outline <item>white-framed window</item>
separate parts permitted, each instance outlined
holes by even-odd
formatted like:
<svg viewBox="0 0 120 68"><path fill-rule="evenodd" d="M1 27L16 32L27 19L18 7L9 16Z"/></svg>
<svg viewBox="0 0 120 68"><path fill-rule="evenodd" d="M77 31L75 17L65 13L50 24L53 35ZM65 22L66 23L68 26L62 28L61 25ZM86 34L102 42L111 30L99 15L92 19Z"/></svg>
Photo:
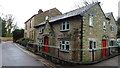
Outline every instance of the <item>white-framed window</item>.
<svg viewBox="0 0 120 68"><path fill-rule="evenodd" d="M110 31L113 32L115 32L115 29L113 25L110 26Z"/></svg>
<svg viewBox="0 0 120 68"><path fill-rule="evenodd" d="M40 27L39 29L39 33L43 33L44 29L44 27Z"/></svg>
<svg viewBox="0 0 120 68"><path fill-rule="evenodd" d="M89 26L93 26L93 15L90 15L89 18Z"/></svg>
<svg viewBox="0 0 120 68"><path fill-rule="evenodd" d="M89 43L89 47L90 45L89 49L96 49L97 42L94 40L90 40Z"/></svg>
<svg viewBox="0 0 120 68"><path fill-rule="evenodd" d="M39 40L38 43L39 43L39 47L42 47L43 43L43 40Z"/></svg>
<svg viewBox="0 0 120 68"><path fill-rule="evenodd" d="M70 30L70 23L67 21L63 22L62 22L60 26L60 31L66 31Z"/></svg>
<svg viewBox="0 0 120 68"><path fill-rule="evenodd" d="M68 41L60 41L60 50L63 51L69 51L70 42Z"/></svg>
<svg viewBox="0 0 120 68"><path fill-rule="evenodd" d="M116 42L115 40L110 40L110 46L114 46Z"/></svg>
<svg viewBox="0 0 120 68"><path fill-rule="evenodd" d="M106 29L106 22L104 20L103 25L103 29Z"/></svg>

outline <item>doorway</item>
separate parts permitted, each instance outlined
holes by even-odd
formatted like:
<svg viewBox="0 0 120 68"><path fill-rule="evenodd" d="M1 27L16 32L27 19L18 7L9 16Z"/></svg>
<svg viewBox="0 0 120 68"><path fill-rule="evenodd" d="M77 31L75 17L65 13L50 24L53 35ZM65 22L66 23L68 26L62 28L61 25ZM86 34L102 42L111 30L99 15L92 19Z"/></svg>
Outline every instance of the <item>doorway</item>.
<svg viewBox="0 0 120 68"><path fill-rule="evenodd" d="M43 47L44 52L48 53L48 45L49 41L47 40L49 40L47 36L45 36L44 39L44 49Z"/></svg>
<svg viewBox="0 0 120 68"><path fill-rule="evenodd" d="M102 40L102 58L105 58L106 56L106 40Z"/></svg>

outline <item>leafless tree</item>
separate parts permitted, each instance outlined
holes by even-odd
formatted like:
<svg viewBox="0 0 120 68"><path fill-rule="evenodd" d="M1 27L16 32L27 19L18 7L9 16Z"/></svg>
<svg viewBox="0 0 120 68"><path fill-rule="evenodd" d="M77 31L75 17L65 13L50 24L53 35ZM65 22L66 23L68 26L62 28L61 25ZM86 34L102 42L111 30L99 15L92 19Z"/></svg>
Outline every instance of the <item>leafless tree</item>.
<svg viewBox="0 0 120 68"><path fill-rule="evenodd" d="M7 34L9 37L11 35L12 29L14 25L13 26L14 18L12 14L7 14L9 15L6 15L4 19L5 19L6 22Z"/></svg>
<svg viewBox="0 0 120 68"><path fill-rule="evenodd" d="M82 2L76 3L75 2L75 7L80 8L81 8L90 4L98 2L98 0L83 0Z"/></svg>

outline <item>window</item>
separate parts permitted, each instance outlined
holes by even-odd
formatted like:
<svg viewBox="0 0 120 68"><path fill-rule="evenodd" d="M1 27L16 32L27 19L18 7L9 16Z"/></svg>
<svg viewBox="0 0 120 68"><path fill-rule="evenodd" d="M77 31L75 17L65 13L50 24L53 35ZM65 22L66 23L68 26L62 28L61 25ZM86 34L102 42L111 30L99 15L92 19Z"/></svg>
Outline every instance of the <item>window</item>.
<svg viewBox="0 0 120 68"><path fill-rule="evenodd" d="M44 27L40 27L39 29L39 33L43 33L44 29Z"/></svg>
<svg viewBox="0 0 120 68"><path fill-rule="evenodd" d="M70 30L70 27L69 22L63 22L60 26L60 30L62 31L66 31Z"/></svg>
<svg viewBox="0 0 120 68"><path fill-rule="evenodd" d="M114 32L115 30L113 25L111 26L110 27L111 32Z"/></svg>
<svg viewBox="0 0 120 68"><path fill-rule="evenodd" d="M90 46L89 49L96 49L96 41L92 40L90 40L89 43Z"/></svg>
<svg viewBox="0 0 120 68"><path fill-rule="evenodd" d="M30 19L30 23L29 27L30 25L30 29L32 25L30 24L32 24Z"/></svg>
<svg viewBox="0 0 120 68"><path fill-rule="evenodd" d="M25 25L25 29L27 30L27 22Z"/></svg>
<svg viewBox="0 0 120 68"><path fill-rule="evenodd" d="M63 51L69 51L69 47L70 43L69 41L60 41L60 50Z"/></svg>
<svg viewBox="0 0 120 68"><path fill-rule="evenodd" d="M34 40L34 31L32 29L31 33L32 31L32 37Z"/></svg>
<svg viewBox="0 0 120 68"><path fill-rule="evenodd" d="M103 22L103 29L106 29L106 22Z"/></svg>
<svg viewBox="0 0 120 68"><path fill-rule="evenodd" d="M39 47L42 47L43 43L43 40L39 40L38 43L39 43Z"/></svg>
<svg viewBox="0 0 120 68"><path fill-rule="evenodd" d="M115 40L110 40L110 46L114 46L115 44Z"/></svg>
<svg viewBox="0 0 120 68"><path fill-rule="evenodd" d="M93 26L93 16L91 14L89 17L89 26Z"/></svg>

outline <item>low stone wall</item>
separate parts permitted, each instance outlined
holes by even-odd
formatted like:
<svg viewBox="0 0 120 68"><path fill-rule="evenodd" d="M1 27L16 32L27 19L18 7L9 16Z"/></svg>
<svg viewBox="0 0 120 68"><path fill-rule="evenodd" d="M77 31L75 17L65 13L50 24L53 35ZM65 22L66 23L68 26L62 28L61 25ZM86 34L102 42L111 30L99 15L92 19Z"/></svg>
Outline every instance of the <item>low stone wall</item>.
<svg viewBox="0 0 120 68"><path fill-rule="evenodd" d="M13 37L1 37L1 41L13 41Z"/></svg>

